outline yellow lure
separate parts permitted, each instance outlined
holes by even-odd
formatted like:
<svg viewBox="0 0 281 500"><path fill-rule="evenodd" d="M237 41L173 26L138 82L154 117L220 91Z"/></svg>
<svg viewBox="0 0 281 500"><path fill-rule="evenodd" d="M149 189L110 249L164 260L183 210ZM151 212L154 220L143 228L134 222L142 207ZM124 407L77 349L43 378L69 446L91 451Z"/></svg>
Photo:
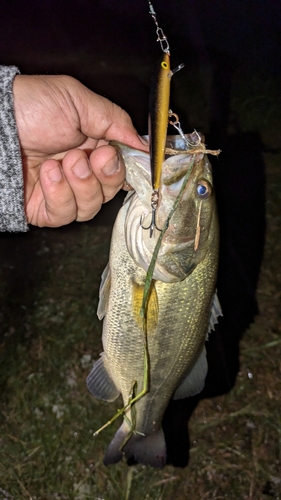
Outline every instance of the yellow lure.
<svg viewBox="0 0 281 500"><path fill-rule="evenodd" d="M158 190L160 185L162 166L164 160L166 140L168 121L168 117L170 94L170 88L171 78L173 73L170 69L170 57L168 53L163 52L160 61L158 62L156 70L152 80L150 92L149 107L149 122L148 122L150 146L151 173L152 177L152 186L154 191Z"/></svg>

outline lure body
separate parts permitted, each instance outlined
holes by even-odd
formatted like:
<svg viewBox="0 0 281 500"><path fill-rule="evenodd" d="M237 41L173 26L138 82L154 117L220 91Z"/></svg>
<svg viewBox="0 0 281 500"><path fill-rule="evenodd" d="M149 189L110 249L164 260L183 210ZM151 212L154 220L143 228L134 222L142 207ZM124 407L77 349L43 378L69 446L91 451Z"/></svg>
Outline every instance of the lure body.
<svg viewBox="0 0 281 500"><path fill-rule="evenodd" d="M150 13L156 26L157 40L160 44L163 54L157 66L155 74L151 84L149 104L149 117L148 124L150 148L150 161L151 179L153 191L151 197L151 206L152 212L150 225L146 227L141 224L142 229L149 230L150 237L152 237L154 229L161 231L156 222L156 211L159 201L159 190L161 177L162 167L165 157L165 148L169 111L170 85L172 75L177 71L183 67L183 64L179 65L174 71L170 71L170 54L168 41L161 28L159 27L154 9L150 0L148 0Z"/></svg>
<svg viewBox="0 0 281 500"><path fill-rule="evenodd" d="M168 53L163 52L161 58L157 64L156 70L152 80L150 92L149 105L149 118L148 123L150 147L150 156L151 168L152 186L154 191L158 191L160 184L162 166L164 159L168 120L170 92L170 86L172 74L170 67L170 57Z"/></svg>

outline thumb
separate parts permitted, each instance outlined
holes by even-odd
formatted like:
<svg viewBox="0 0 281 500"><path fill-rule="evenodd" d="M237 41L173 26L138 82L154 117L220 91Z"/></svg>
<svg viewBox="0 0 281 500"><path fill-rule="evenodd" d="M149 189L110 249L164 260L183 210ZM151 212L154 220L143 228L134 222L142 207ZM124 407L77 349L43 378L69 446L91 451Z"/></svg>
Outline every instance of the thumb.
<svg viewBox="0 0 281 500"><path fill-rule="evenodd" d="M129 145L137 149L147 150L147 143L141 139L133 125L130 117L122 108L109 100L93 92L74 79L72 79L76 82L72 97L80 119L81 129L83 134L94 139L116 140Z"/></svg>

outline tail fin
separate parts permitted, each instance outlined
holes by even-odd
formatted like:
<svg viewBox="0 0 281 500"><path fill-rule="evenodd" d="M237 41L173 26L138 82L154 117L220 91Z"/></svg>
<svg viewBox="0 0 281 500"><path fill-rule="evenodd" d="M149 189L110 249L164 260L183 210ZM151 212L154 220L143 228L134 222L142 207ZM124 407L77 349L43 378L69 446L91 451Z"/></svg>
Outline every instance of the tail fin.
<svg viewBox="0 0 281 500"><path fill-rule="evenodd" d="M132 459L137 462L144 465L149 465L155 468L161 468L165 466L166 462L166 447L164 435L162 427L157 431L155 433L144 436L136 434L133 434L123 448L123 454L120 450L120 448L129 431L128 424L125 421L116 433L105 455L104 460L105 465L116 463L121 460L124 452L127 459Z"/></svg>
<svg viewBox="0 0 281 500"><path fill-rule="evenodd" d="M128 425L124 420L121 426L116 433L109 446L104 457L104 465L109 465L117 463L121 460L124 454L120 449L121 448L123 443L129 432L129 427Z"/></svg>

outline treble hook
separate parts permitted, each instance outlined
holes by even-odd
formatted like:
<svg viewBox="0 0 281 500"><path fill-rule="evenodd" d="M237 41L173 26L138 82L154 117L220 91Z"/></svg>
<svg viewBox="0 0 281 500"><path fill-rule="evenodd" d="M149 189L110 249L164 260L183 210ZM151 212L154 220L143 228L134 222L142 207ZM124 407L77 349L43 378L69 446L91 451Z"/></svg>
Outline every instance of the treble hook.
<svg viewBox="0 0 281 500"><path fill-rule="evenodd" d="M151 222L149 226L145 227L142 224L143 217L141 217L140 222L142 229L146 230L150 230L150 238L152 237L154 229L156 229L161 232L163 230L159 228L158 227L156 223L156 210L158 205L159 199L159 195L158 190L154 190L152 194L151 201L152 214L151 215Z"/></svg>
<svg viewBox="0 0 281 500"><path fill-rule="evenodd" d="M178 115L171 110L169 110L169 119L170 117L169 124L172 125L177 130L187 146L188 150L190 146L191 147L194 147L199 145L201 141L201 139L197 131L195 131L197 135L198 139L196 142L192 142L188 140L186 136L182 130ZM170 119L173 117L175 120Z"/></svg>

